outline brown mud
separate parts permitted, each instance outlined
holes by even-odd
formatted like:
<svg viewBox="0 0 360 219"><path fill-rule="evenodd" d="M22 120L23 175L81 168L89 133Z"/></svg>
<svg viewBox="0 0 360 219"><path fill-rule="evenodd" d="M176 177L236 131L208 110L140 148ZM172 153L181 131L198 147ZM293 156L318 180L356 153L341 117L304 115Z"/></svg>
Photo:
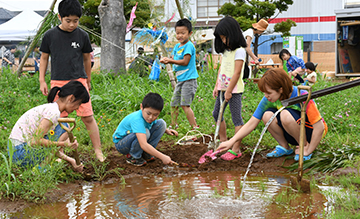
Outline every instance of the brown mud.
<svg viewBox="0 0 360 219"><path fill-rule="evenodd" d="M178 162L178 166L174 165L170 166L164 165L161 160L156 158L154 161L140 167L134 166L126 162L126 156L121 154L113 146L110 150L105 161L107 164L106 169L107 173L102 180L110 182L114 179L120 177L113 170L117 169L124 179L136 176L148 176L161 174L170 176L182 173L212 172L217 171L236 171L245 172L249 164L252 152L243 153L241 157L231 161L222 160L219 156L223 153L217 155L218 159L202 164L197 163L200 157L209 150L207 144L210 139L206 136L204 145L202 138L199 138L194 142L187 145L176 145L174 141L160 141L157 148L161 152L171 157L173 161ZM296 162L292 159L286 159L286 157L274 158L266 158L265 155L271 150L263 150L255 155L249 174L284 173L288 171L282 166L288 166ZM59 185L59 189L48 192L45 201L46 203L59 201L58 198L63 197L80 187L85 179L71 183ZM6 213L17 212L34 204L22 200L14 201L0 199L0 213ZM85 168L84 174L95 176L95 171L91 164L85 162ZM251 149L254 147L242 146L242 150ZM94 177L86 180L96 180Z"/></svg>

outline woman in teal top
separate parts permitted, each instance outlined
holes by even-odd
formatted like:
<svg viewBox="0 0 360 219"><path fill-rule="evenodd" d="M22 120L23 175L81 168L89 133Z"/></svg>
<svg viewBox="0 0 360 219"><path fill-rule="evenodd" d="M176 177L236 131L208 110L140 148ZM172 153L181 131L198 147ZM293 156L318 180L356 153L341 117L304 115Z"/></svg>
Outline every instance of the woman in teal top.
<svg viewBox="0 0 360 219"><path fill-rule="evenodd" d="M292 86L292 83L290 78L284 70L279 68L277 69L271 69L267 71L257 84L259 88L264 95L253 115L247 123L229 140L220 144L216 151L226 151L231 148L234 153L240 153L240 146L236 146L236 142L240 142L257 127L261 120L266 124L278 109L282 108L281 100L291 98L297 96L297 87ZM300 123L301 117L300 104L289 106L280 112L269 126L268 130L278 143L273 152L267 154L267 157L278 157L292 154L294 151L289 145L293 145L297 146L300 138ZM306 109L306 141L304 149L304 160L307 160L311 158L313 152L327 132L327 125L319 112L314 101L310 100ZM298 149L295 149L295 160L298 160ZM306 91L301 91L301 94L306 94Z"/></svg>

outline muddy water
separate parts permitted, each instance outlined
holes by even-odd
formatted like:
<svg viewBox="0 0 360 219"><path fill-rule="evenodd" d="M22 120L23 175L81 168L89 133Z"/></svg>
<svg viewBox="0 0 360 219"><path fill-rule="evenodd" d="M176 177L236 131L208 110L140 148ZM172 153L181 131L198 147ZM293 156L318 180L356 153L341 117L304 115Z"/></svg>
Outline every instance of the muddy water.
<svg viewBox="0 0 360 219"><path fill-rule="evenodd" d="M14 214L2 215L6 218L105 218L282 218L296 218L300 216L304 218L317 218L323 211L326 200L321 194L314 192L309 195L291 191L287 177L277 175L257 176L248 176L245 190L241 199L239 199L243 177L240 172L216 172L212 173L186 174L170 177L161 176L149 177L137 177L126 179L126 184L122 184L118 181L110 181L106 183L84 183L79 191L75 191L64 197L59 197L59 202L51 204L36 205Z"/></svg>

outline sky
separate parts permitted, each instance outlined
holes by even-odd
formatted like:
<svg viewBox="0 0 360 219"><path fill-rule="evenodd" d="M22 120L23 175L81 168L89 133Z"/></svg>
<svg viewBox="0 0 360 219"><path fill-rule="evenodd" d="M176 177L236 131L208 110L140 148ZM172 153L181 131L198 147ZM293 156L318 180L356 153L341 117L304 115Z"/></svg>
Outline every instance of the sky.
<svg viewBox="0 0 360 219"><path fill-rule="evenodd" d="M20 11L28 9L35 10L48 10L53 1L54 0L0 0L0 7L4 8L11 11ZM58 3L62 0L57 0L55 8L55 10L53 11L57 12L57 7Z"/></svg>

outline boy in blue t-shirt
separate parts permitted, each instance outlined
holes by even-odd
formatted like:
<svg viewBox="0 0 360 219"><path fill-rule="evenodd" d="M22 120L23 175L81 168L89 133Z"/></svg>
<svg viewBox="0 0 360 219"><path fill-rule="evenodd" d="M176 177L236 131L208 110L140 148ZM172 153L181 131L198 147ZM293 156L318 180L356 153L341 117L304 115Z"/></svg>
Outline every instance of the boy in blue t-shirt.
<svg viewBox="0 0 360 219"><path fill-rule="evenodd" d="M155 149L157 145L164 133L171 135L179 136L178 135L177 131L166 128L166 122L161 119L157 120L157 119L163 108L163 99L158 93L148 93L144 98L140 106L141 109L128 115L121 121L113 135L113 141L117 150L121 153L127 156L127 162L136 166L142 166L149 162L154 161L154 156L162 160L163 164L171 164L175 163L170 157Z"/></svg>
<svg viewBox="0 0 360 219"><path fill-rule="evenodd" d="M192 33L192 26L191 22L187 19L181 19L176 23L175 27L176 37L179 42L174 48L172 54L172 58L165 57L160 60L161 63L168 64L168 63L173 64L174 72L175 70L177 80L177 84L174 91L171 103L172 110L171 117L171 126L177 128L178 107L181 106L184 111L189 122L193 129L199 127L196 123L194 113L190 106L194 98L197 88L197 79L199 76L196 69L196 52L195 48L193 44L189 39Z"/></svg>

